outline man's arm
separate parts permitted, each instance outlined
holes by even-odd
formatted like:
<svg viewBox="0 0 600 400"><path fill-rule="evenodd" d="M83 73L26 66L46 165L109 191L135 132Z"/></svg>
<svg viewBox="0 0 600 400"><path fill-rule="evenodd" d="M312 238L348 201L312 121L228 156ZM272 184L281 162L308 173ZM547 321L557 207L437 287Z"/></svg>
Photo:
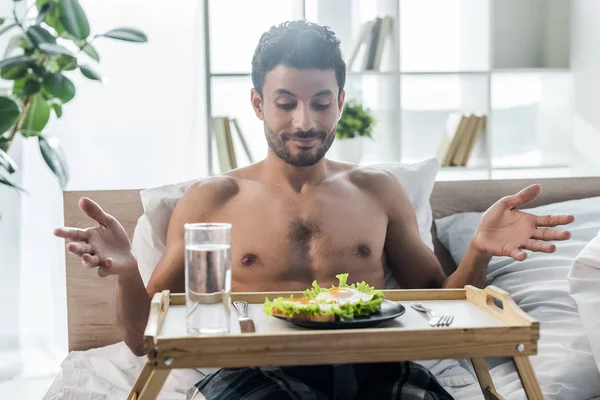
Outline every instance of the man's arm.
<svg viewBox="0 0 600 400"><path fill-rule="evenodd" d="M125 342L135 355L140 356L144 355L143 336L149 312L150 301L154 293L167 289L176 292L184 292L184 250L183 225L188 222L201 222L210 218L211 214L237 192L237 186L232 178L214 178L192 185L181 198L172 215L168 229L166 250L154 271L147 288L143 284L127 233L117 220L103 211L98 204L89 199L82 199L79 206L89 217L98 222L98 227L83 229L64 227L55 229L55 235L71 240L66 246L68 251L81 257L83 265L89 268L97 267L99 276L115 275L115 299L118 324L122 332Z"/></svg>
<svg viewBox="0 0 600 400"><path fill-rule="evenodd" d="M412 203L395 177L388 172L375 172L371 180L371 188L388 213L388 222L385 245L385 251L389 266L394 276L402 288L408 289L417 288L461 288L468 284L480 287L485 283L485 278L489 256L471 247L456 272L447 277L444 272L440 262L435 254L422 240L419 232L417 220Z"/></svg>
<svg viewBox="0 0 600 400"><path fill-rule="evenodd" d="M547 228L570 223L575 219L572 215L553 215L537 216L518 210L517 207L527 204L539 196L541 192L539 185L532 185L515 194L500 199L485 212L464 257L453 274L446 276L437 257L421 240L413 207L398 181L388 173L372 180L373 189L387 210L389 219L385 247L391 270L401 286L405 288L461 288L467 285L482 287L485 283L488 264L492 256L509 256L520 262L528 256L523 250L550 253L555 252L555 245L547 242L553 240L566 240L570 238L570 232Z"/></svg>
<svg viewBox="0 0 600 400"><path fill-rule="evenodd" d="M184 227L185 223L210 222L213 215L238 192L238 184L234 178L226 177L215 177L195 184L188 189L175 208L169 222L166 240L166 249L154 270L148 284L148 292L151 297L156 293L166 289L179 293L185 292L184 248L185 250Z"/></svg>

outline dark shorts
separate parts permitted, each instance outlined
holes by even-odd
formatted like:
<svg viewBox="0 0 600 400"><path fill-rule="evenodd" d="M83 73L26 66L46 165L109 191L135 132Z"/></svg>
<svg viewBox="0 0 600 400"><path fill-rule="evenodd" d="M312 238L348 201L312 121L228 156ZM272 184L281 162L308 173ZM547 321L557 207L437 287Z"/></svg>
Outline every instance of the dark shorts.
<svg viewBox="0 0 600 400"><path fill-rule="evenodd" d="M207 376L195 385L195 390L188 398L195 400L284 400L288 399L303 400L315 400L334 399L338 400L355 399L402 399L417 400L452 399L451 395L443 388L429 370L414 362L395 362L393 363L376 363L283 367L275 369L247 368L222 369Z"/></svg>

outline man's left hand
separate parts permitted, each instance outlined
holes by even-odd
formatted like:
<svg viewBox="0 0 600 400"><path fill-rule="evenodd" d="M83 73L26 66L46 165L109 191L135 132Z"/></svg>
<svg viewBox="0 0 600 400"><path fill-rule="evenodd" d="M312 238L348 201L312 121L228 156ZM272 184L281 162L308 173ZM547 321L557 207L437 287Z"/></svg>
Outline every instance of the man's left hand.
<svg viewBox="0 0 600 400"><path fill-rule="evenodd" d="M538 252L551 253L556 250L556 246L548 241L559 240L566 240L570 238L570 232L551 228L568 224L574 221L574 215L550 215L538 216L516 209L534 200L542 193L541 185L532 185L513 195L504 197L491 206L483 215L480 224L473 237L472 244L477 250L487 253L492 256L509 256L518 261L524 261L528 254L522 250L528 250Z"/></svg>

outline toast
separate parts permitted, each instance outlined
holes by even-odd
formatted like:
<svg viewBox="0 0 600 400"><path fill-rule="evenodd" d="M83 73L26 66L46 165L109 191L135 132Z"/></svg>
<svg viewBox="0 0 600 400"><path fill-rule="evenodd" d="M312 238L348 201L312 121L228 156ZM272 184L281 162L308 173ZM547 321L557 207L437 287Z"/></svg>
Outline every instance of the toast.
<svg viewBox="0 0 600 400"><path fill-rule="evenodd" d="M337 320L335 314L319 314L317 315L304 312L300 312L291 314L291 315L284 312L278 308L272 306L271 311L271 315L276 316L298 320L306 320L316 322L334 322Z"/></svg>

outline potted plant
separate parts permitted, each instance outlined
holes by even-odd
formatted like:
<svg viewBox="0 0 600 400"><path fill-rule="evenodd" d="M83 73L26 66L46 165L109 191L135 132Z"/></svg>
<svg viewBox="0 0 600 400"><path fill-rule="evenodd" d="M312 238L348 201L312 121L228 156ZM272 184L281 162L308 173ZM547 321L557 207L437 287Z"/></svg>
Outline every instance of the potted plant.
<svg viewBox="0 0 600 400"><path fill-rule="evenodd" d="M346 162L358 164L362 158L364 138L373 139L372 129L375 124L375 120L370 110L366 109L357 100L351 100L345 103L336 131L336 137L334 143L334 149L338 159Z"/></svg>
<svg viewBox="0 0 600 400"><path fill-rule="evenodd" d="M16 136L37 139L41 153L48 166L57 177L63 190L68 180L68 167L57 138L41 134L53 113L57 119L62 116L63 106L75 98L76 89L69 76L78 73L89 79L101 82L102 78L94 66L100 62L100 56L94 45L95 40L107 38L129 42L143 43L147 41L147 36L135 28L121 27L92 36L86 15L78 0L37 0L28 9L25 1L13 0L12 15L0 17L0 35L14 34L8 41L4 57L0 57L0 79L13 82L8 94L0 93L0 185L21 189L10 176L18 168L7 153Z"/></svg>

